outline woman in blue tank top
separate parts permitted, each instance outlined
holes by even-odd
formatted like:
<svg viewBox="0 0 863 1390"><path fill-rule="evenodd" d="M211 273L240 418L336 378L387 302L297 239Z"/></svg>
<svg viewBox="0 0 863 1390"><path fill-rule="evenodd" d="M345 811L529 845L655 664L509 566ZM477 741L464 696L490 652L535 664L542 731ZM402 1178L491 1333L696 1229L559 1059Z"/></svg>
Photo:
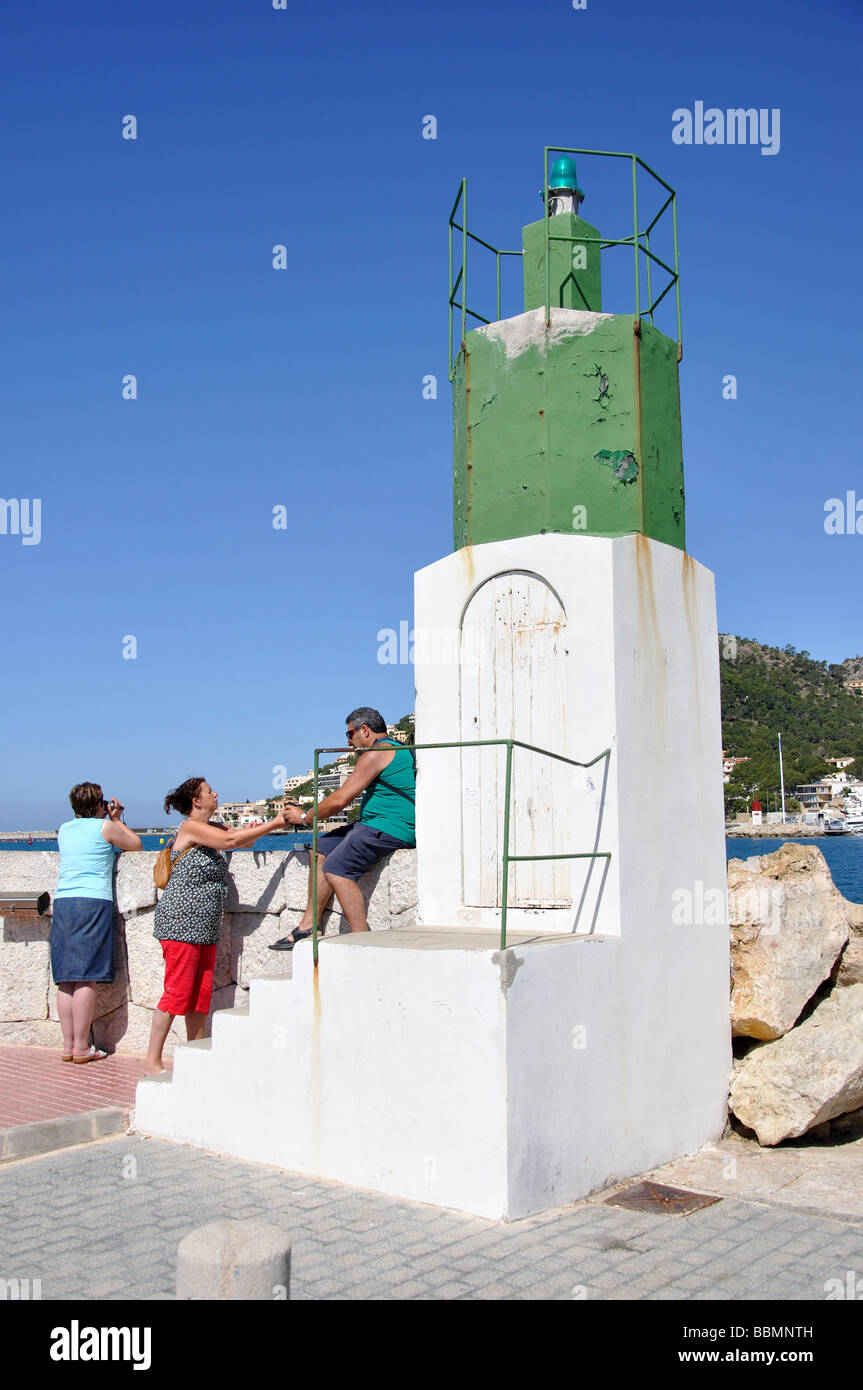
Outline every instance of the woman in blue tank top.
<svg viewBox="0 0 863 1390"><path fill-rule="evenodd" d="M120 822L123 807L115 800L106 803L98 784L86 783L73 787L69 799L76 817L59 828L60 871L54 897L50 942L52 973L58 989L58 1012L63 1034L63 1062L85 1063L104 1058L108 1054L90 1045L89 1038L95 1006L95 983L110 983L114 977L114 925L113 872L115 856L124 850L142 850L141 838Z"/></svg>

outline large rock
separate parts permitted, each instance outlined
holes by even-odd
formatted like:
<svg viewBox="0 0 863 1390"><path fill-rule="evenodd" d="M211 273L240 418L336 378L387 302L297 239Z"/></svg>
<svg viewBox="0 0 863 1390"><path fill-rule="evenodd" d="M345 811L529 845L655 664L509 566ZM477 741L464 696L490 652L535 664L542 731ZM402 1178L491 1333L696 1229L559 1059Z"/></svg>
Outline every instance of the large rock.
<svg viewBox="0 0 863 1390"><path fill-rule="evenodd" d="M284 868L283 879L285 895L285 906L291 909L304 910L307 902L309 875L309 854L302 851L294 851L286 857Z"/></svg>
<svg viewBox="0 0 863 1390"><path fill-rule="evenodd" d="M214 993L235 983L231 972L232 960L232 914L226 913L221 921L219 939L214 970Z"/></svg>
<svg viewBox="0 0 863 1390"><path fill-rule="evenodd" d="M93 1035L96 1045L112 1052L144 1054L148 1047L153 1014L151 1009L141 1007L130 1002L123 1004L111 1013L93 1021ZM184 1019L176 1017L164 1045L163 1056L168 1057L172 1055L175 1045L186 1040Z"/></svg>
<svg viewBox="0 0 863 1390"><path fill-rule="evenodd" d="M157 893L153 876L153 869L157 856L157 852L128 852L120 856L115 882L115 899L119 912L125 916L156 905Z"/></svg>
<svg viewBox="0 0 863 1390"><path fill-rule="evenodd" d="M234 852L229 855L230 866L227 887L227 911L234 913L278 913L285 907L284 862L284 852Z"/></svg>
<svg viewBox="0 0 863 1390"><path fill-rule="evenodd" d="M770 1145L801 1135L819 1124L863 1106L863 983L833 990L805 1021L779 1039L755 1048L737 1065L731 1086L730 1107L738 1119L755 1132L761 1145Z"/></svg>
<svg viewBox="0 0 863 1390"><path fill-rule="evenodd" d="M838 971L836 973L836 983L843 987L863 982L863 904L848 902L850 933L848 942L840 958Z"/></svg>
<svg viewBox="0 0 863 1390"><path fill-rule="evenodd" d="M732 1034L773 1041L789 1031L818 987L827 979L849 935L849 906L834 885L822 853L815 846L784 844L776 853L728 862L729 914L732 948Z"/></svg>
<svg viewBox="0 0 863 1390"><path fill-rule="evenodd" d="M395 916L407 911L415 914L417 903L417 882L416 849L397 850L389 859L389 907L391 916Z"/></svg>
<svg viewBox="0 0 863 1390"><path fill-rule="evenodd" d="M299 923L301 913L283 911L280 915L244 913L232 915L231 962L230 972L232 981L247 989L253 979L273 977L291 972L290 953L270 951L269 946Z"/></svg>
<svg viewBox="0 0 863 1390"><path fill-rule="evenodd" d="M0 1022L0 1045L29 1045L60 1048L63 1042L61 1026L58 1021L42 1019L14 1022Z"/></svg>
<svg viewBox="0 0 863 1390"><path fill-rule="evenodd" d="M53 896L59 873L59 855L57 851L14 850L0 852L0 887L5 891L28 890L47 891Z"/></svg>
<svg viewBox="0 0 863 1390"><path fill-rule="evenodd" d="M126 944L131 1002L145 1008L154 1008L164 992L164 957L160 941L153 936L154 916L153 910L136 914L126 919Z"/></svg>
<svg viewBox="0 0 863 1390"><path fill-rule="evenodd" d="M842 987L863 983L863 939L852 934L842 954L836 979L837 984Z"/></svg>
<svg viewBox="0 0 863 1390"><path fill-rule="evenodd" d="M2 920L3 967L0 973L0 1021L45 1020L48 1016L47 1000L50 977L49 947L44 926L34 925L12 918Z"/></svg>

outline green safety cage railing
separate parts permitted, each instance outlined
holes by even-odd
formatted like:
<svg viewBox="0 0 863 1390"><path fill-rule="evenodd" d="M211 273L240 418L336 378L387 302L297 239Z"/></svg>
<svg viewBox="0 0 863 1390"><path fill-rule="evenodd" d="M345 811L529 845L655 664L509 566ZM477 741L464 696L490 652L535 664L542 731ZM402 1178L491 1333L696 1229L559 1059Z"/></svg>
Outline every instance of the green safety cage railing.
<svg viewBox="0 0 863 1390"><path fill-rule="evenodd" d="M682 337L676 192L636 154L594 150L576 147L544 147L545 268L545 300L546 322L550 323L551 294L549 249L552 240L598 244L601 252L613 247L632 246L634 255L634 310L636 318L648 317L653 324L655 311L671 289L675 291L678 359L682 358ZM633 224L632 234L619 238L562 235L551 231L549 209L549 158L550 154L567 154L608 159L622 159L631 161ZM449 376L452 381L457 353L464 349L468 317L485 324L495 321L470 307L467 300L468 244L473 241L492 252L496 258L496 319L501 317L500 267L502 256L522 256L524 252L499 249L467 229L467 180L463 178L449 217L449 329L448 350ZM639 167L669 195L642 232L639 228L638 177ZM650 236L670 207L674 264L670 266L650 249ZM654 299L651 268L654 264L667 274L668 281ZM461 311L459 348L453 353L453 310ZM647 302L642 311L640 255L645 258ZM454 232L460 233L461 260L454 278Z"/></svg>

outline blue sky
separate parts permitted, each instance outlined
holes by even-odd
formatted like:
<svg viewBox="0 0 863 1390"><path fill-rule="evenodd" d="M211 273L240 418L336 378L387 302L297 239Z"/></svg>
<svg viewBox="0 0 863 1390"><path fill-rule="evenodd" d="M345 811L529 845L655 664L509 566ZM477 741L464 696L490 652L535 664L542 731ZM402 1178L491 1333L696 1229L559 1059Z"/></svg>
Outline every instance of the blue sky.
<svg viewBox="0 0 863 1390"><path fill-rule="evenodd" d="M51 828L67 817L67 788L90 778L126 802L130 824L160 820L163 794L189 774L207 776L225 801L269 793L274 766L305 770L315 745L340 743L347 711L368 702L394 720L413 707L413 667L379 664L377 632L412 617L412 572L451 551L451 411L447 371L447 216L461 176L469 177L471 229L499 246L518 247L521 225L539 216L544 144L635 151L679 192L684 354L681 370L688 550L716 573L720 628L836 661L863 651L859 613L863 535L826 536L824 502L863 486L860 462L859 75L863 13L855 0L697 5L606 0L471 4L272 6L272 1L10 4L0 18L4 287L0 421L3 497L42 499L41 543L0 534L4 658L0 828ZM755 146L676 145L671 139L673 110L709 106L781 109L781 149L771 157ZM584 163L585 216L610 232L612 195ZM272 269L274 244L288 247L288 270ZM722 400L724 375L738 377L738 399ZM138 400L122 400L121 380L136 375ZM272 529L273 506L288 507L288 529ZM438 399L423 400L422 379L437 375ZM125 115L136 115L138 139L121 138ZM437 139L421 138L425 115L437 118ZM137 638L137 659L122 659L125 636Z"/></svg>

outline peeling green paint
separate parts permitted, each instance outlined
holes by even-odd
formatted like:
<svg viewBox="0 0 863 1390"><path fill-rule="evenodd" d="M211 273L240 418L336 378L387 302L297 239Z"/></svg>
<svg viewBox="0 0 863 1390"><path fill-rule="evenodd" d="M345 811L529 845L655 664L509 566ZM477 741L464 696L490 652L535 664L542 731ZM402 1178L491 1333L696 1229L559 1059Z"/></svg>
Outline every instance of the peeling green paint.
<svg viewBox="0 0 863 1390"><path fill-rule="evenodd" d="M621 483L626 484L634 482L638 475L638 461L630 450L601 450L593 456L596 462L611 464L614 475Z"/></svg>
<svg viewBox="0 0 863 1390"><path fill-rule="evenodd" d="M676 344L644 322L637 340L632 316L609 316L585 326L581 315L573 315L573 331L566 337L555 319L550 333L522 334L528 345L507 355L505 338L480 329L470 330L454 373L454 547L549 531L573 534L573 507L584 507L586 519L579 513L578 534L621 535L640 532L683 549L684 539L680 419L677 386ZM638 382L640 386L641 439L639 435ZM541 325L541 313L528 322ZM515 333L521 325L510 319Z"/></svg>
<svg viewBox="0 0 863 1390"><path fill-rule="evenodd" d="M611 398L609 390L609 385L608 378L599 364L594 364L594 371L585 375L598 377L598 394L592 399L604 409L606 409Z"/></svg>

